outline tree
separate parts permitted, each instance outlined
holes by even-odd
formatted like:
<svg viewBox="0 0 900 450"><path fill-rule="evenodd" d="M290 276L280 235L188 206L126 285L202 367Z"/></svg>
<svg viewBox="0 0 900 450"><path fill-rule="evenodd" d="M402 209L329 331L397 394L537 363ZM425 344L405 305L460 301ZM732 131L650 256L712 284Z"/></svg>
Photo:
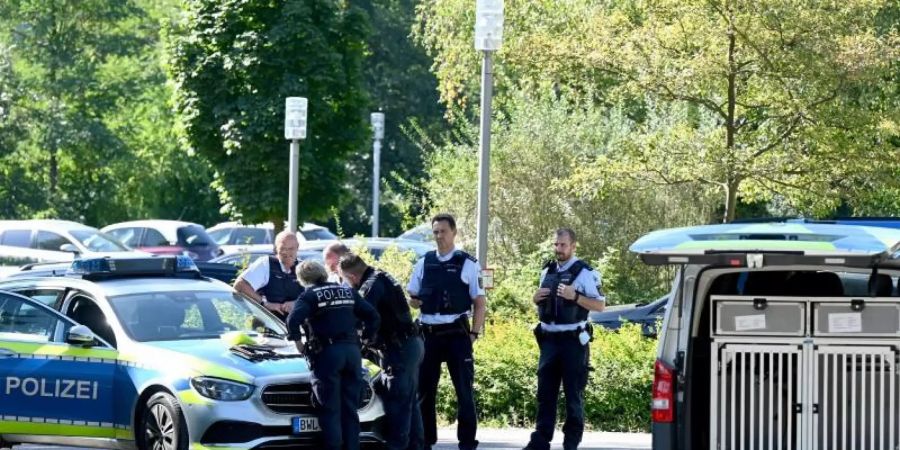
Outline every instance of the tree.
<svg viewBox="0 0 900 450"><path fill-rule="evenodd" d="M301 144L299 184L299 214L306 218L325 218L333 205L343 205L347 200L347 181L346 160L366 148L368 129L362 67L368 30L364 12L352 3L320 0L297 1L243 0L199 0L187 4L184 19L171 33L169 45L170 73L176 87L175 105L181 117L186 144L194 151L208 159L216 171L214 183L229 215L249 222L272 221L279 227L286 215L288 175L288 144L283 137L284 98L290 96L303 96L309 99L309 135Z"/></svg>
<svg viewBox="0 0 900 450"><path fill-rule="evenodd" d="M16 165L9 172L15 174L15 183L41 187L24 197L14 197L12 202L27 202L3 209L5 214L62 216L78 220L95 220L99 212L111 209L116 194L108 164L124 151L121 143L109 130L103 118L129 88L127 81L106 76L117 57L126 57L141 47L141 42L132 31L129 20L140 17L140 12L129 0L56 0L52 1L11 0L0 3L0 42L8 46L10 66L4 75L16 79L16 95L8 106L8 113L15 121L22 138L5 148L6 159Z"/></svg>
<svg viewBox="0 0 900 450"><path fill-rule="evenodd" d="M445 130L444 109L439 102L436 77L429 71L431 62L423 47L410 37L415 20L415 8L420 0L373 0L363 3L371 24L364 74L365 86L370 98L369 111L383 111L386 115L386 127L381 158L382 184L380 229L382 235L395 235L411 224L404 222L423 213L414 200L423 182L423 150L417 141L422 133L435 137ZM346 234L369 233L371 210L372 165L371 152L364 149L360 158L347 161L353 173L371 175L356 177L352 187L354 201L340 210L339 219L341 227Z"/></svg>
<svg viewBox="0 0 900 450"><path fill-rule="evenodd" d="M875 100L885 84L897 84L889 69L898 58L897 28L879 27L878 19L890 2L862 0L801 4L778 1L667 0L653 3L572 1L563 9L549 2L513 2L507 5L509 35L497 62L509 89L533 87L574 93L598 103L630 106L629 114L637 119L652 111L675 111L680 120L655 113L661 123L643 123L615 154L602 155L584 174L614 180L624 178L671 185L699 184L722 195L724 220L732 220L739 196L749 202L782 198L800 212L824 213L842 202L864 200L871 184L898 183L890 177L900 158L889 143L894 132L884 125L898 110ZM465 105L476 68L470 47L471 8L453 1L426 3L422 38L434 55L444 101Z"/></svg>

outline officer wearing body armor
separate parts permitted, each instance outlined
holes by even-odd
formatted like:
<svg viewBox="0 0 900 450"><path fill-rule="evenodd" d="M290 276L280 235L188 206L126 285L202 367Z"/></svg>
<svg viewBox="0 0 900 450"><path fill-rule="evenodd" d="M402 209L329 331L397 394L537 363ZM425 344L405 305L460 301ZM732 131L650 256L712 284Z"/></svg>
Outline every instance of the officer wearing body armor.
<svg viewBox="0 0 900 450"><path fill-rule="evenodd" d="M423 423L417 397L419 372L424 353L424 344L417 327L413 321L403 288L390 274L369 266L357 255L350 253L340 259L339 268L342 279L358 290L361 296L375 307L381 318L381 324L374 345L379 351L379 364L383 370L382 375L386 391L383 395L386 425L386 447L390 450L421 450L424 445Z"/></svg>
<svg viewBox="0 0 900 450"><path fill-rule="evenodd" d="M480 266L473 257L455 247L456 226L455 219L450 214L439 214L432 218L432 230L438 250L429 252L417 262L407 289L411 296L410 305L421 309L420 324L424 336L425 353L420 372L419 383L420 404L424 427L426 448L433 446L437 439L435 404L442 363L446 362L457 397L457 434L460 450L470 450L476 448L477 416L473 390L474 374L473 345L483 329L486 309L485 294L479 283Z"/></svg>
<svg viewBox="0 0 900 450"><path fill-rule="evenodd" d="M357 323L363 321L363 341L373 339L380 323L378 312L353 290L327 281L327 272L319 262L307 260L297 266L297 275L301 283L306 289L296 303L287 320L288 339L298 342L298 348L307 355L312 371L312 390L318 406L316 410L323 438L323 448L330 450L358 450L360 445L360 429L358 411L363 384L362 364ZM306 333L307 342L305 346L300 345L301 329Z"/></svg>
<svg viewBox="0 0 900 450"><path fill-rule="evenodd" d="M556 260L547 263L541 274L540 286L533 299L537 307L540 322L534 331L541 351L537 374L538 378L536 427L525 450L549 450L556 424L557 403L561 383L566 397L566 419L562 429L564 434L563 450L576 450L581 441L584 427L584 411L583 400L589 372L589 343L591 339L591 328L587 321L589 311L603 311L606 299L600 294L600 275L587 264L574 256L576 241L575 231L566 227L556 230L554 244Z"/></svg>
<svg viewBox="0 0 900 450"><path fill-rule="evenodd" d="M295 234L286 230L277 234L275 240L275 256L269 256L265 258L259 258L248 266L235 281L234 288L237 292L241 293L260 303L267 309L284 321L293 308L294 302L303 292L303 288L298 281L295 272L298 263L297 258L299 244Z"/></svg>

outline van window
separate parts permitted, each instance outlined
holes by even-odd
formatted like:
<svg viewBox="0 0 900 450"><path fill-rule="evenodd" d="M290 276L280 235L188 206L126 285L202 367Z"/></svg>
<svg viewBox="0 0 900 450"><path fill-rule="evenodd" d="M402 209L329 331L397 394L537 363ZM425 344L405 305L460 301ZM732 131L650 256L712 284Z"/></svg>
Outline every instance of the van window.
<svg viewBox="0 0 900 450"><path fill-rule="evenodd" d="M46 231L39 231L37 238L36 247L41 250L60 251L61 246L67 244L72 244L69 240L58 234Z"/></svg>
<svg viewBox="0 0 900 450"><path fill-rule="evenodd" d="M0 237L0 245L4 245L16 247L29 248L31 243L31 230L6 230Z"/></svg>

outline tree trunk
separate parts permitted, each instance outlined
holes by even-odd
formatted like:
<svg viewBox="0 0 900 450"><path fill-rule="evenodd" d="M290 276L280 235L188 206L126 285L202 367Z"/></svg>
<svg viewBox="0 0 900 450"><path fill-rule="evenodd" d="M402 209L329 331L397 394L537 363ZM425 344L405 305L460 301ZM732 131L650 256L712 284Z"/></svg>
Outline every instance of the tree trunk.
<svg viewBox="0 0 900 450"><path fill-rule="evenodd" d="M50 198L54 197L56 193L58 184L58 131L59 123L57 119L59 113L58 109L59 95L57 95L57 66L59 46L57 40L59 36L56 18L56 2L52 1L50 8L50 19L52 26L48 42L50 53L50 58L48 72L48 78L50 89L50 128L47 134L47 148L49 152L49 190Z"/></svg>
<svg viewBox="0 0 900 450"><path fill-rule="evenodd" d="M739 177L734 173L738 170L736 166L737 160L735 153L735 136L736 132L735 121L735 115L737 91L736 81L737 69L735 58L736 39L732 14L730 18L728 33L728 69L727 115L725 124L726 130L726 165L725 169L726 177L725 186L726 194L724 222L731 222L735 217L735 211L737 200L737 191L740 181Z"/></svg>
<svg viewBox="0 0 900 450"><path fill-rule="evenodd" d="M723 220L724 223L732 222L735 218L735 213L738 195L738 191L740 180L735 178L728 181L725 187L726 192L725 209Z"/></svg>

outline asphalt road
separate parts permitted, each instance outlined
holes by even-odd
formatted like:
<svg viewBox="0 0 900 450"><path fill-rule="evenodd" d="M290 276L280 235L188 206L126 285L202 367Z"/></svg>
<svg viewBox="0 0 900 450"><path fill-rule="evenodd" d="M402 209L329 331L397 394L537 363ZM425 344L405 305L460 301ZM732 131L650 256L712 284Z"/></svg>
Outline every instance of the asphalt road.
<svg viewBox="0 0 900 450"><path fill-rule="evenodd" d="M649 434L587 432L579 448L581 450L612 450L651 449L651 443ZM501 450L522 449L528 442L531 430L519 429L478 429L479 450ZM444 428L439 430L439 441L434 450L454 450L458 449L455 433L455 428ZM555 435L552 448L554 450L562 449L562 433L558 431Z"/></svg>
<svg viewBox="0 0 900 450"><path fill-rule="evenodd" d="M645 434L587 432L584 438L579 450L617 450L650 449L650 436ZM531 430L519 429L479 429L478 437L480 441L479 450L503 450L522 449L527 443ZM439 443L433 450L457 450L457 444L455 433L455 428L444 428L439 430ZM64 447L29 445L15 446L13 450L90 450L71 447ZM552 449L557 450L562 448L562 433L556 433Z"/></svg>

